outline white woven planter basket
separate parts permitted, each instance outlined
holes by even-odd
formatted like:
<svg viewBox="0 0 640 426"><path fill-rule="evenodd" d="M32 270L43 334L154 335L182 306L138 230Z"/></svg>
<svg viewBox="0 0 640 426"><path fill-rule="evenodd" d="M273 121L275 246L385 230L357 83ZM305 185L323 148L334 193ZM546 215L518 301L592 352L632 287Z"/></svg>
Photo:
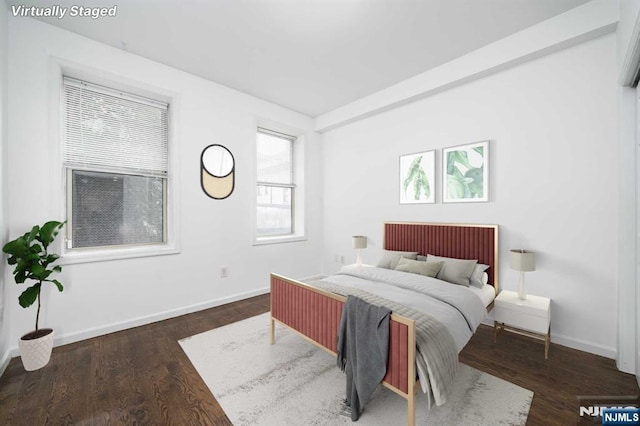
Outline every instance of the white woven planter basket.
<svg viewBox="0 0 640 426"><path fill-rule="evenodd" d="M50 359L52 351L54 336L53 329L49 334L36 339L28 340L24 340L21 338L18 343L22 361L25 370L30 371L37 370L47 365Z"/></svg>

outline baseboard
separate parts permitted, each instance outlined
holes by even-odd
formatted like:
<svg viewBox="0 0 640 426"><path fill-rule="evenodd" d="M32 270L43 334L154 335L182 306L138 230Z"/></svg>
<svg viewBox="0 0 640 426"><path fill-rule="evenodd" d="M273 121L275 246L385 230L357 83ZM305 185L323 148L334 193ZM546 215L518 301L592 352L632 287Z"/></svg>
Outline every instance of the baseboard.
<svg viewBox="0 0 640 426"><path fill-rule="evenodd" d="M494 325L494 323L493 319L484 319L481 324L491 327L495 326Z"/></svg>
<svg viewBox="0 0 640 426"><path fill-rule="evenodd" d="M615 348L611 348L599 345L589 342L561 335L557 335L552 332L551 337L551 342L555 344L590 353L612 359L616 359L616 352ZM486 319L481 323L490 327L494 327L493 320Z"/></svg>
<svg viewBox="0 0 640 426"><path fill-rule="evenodd" d="M3 375L12 357L11 354L12 352L9 348L3 355L2 353L2 357L0 360L0 377Z"/></svg>
<svg viewBox="0 0 640 426"><path fill-rule="evenodd" d="M205 302L149 315L135 318L128 320L66 334L62 334L54 338L54 347L60 346L123 330L140 326L191 313L215 307L256 296L268 293L270 292L270 287L260 289L234 295L229 297L212 300ZM10 351L11 357L19 356L18 347L14 346Z"/></svg>
<svg viewBox="0 0 640 426"><path fill-rule="evenodd" d="M600 345L582 340L560 335L554 335L552 332L551 338L551 342L564 346L605 357L611 359L615 359L617 353L615 348Z"/></svg>
<svg viewBox="0 0 640 426"><path fill-rule="evenodd" d="M217 299L184 307L136 318L129 320L58 336L54 339L54 346L59 346L131 328L191 313L264 294L269 293L270 287L251 291L224 298ZM552 334L550 342L613 359L617 356L615 349L565 336ZM19 355L18 348L14 346L4 353L0 361L0 377L6 368L11 358ZM484 320L482 324L493 327L493 320Z"/></svg>
<svg viewBox="0 0 640 426"><path fill-rule="evenodd" d="M638 350L638 351L636 354L636 360L635 364L636 366L636 370L635 374L638 384L639 388L640 386L640 350Z"/></svg>

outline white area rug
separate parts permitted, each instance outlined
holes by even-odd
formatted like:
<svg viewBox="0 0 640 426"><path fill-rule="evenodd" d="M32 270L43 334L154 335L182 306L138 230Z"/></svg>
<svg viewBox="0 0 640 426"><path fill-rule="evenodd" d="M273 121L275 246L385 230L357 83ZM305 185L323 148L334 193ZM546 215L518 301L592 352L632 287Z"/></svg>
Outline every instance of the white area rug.
<svg viewBox="0 0 640 426"><path fill-rule="evenodd" d="M186 338L179 342L185 352L234 425L329 425L354 424L350 418L340 414L345 393L345 377L336 366L335 358L298 335L278 325L276 331L276 345L269 345L269 313ZM428 410L425 397L421 392L417 396L416 420L418 425L518 425L525 424L533 396L532 392L490 375L461 364L454 388L445 405ZM402 425L407 423L406 401L391 391L380 386L373 399L366 406L356 425Z"/></svg>

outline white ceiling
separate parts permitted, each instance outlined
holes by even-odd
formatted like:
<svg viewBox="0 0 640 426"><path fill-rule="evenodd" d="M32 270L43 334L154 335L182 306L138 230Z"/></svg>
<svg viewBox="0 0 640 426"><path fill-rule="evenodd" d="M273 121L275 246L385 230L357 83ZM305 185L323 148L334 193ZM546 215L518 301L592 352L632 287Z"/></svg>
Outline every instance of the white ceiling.
<svg viewBox="0 0 640 426"><path fill-rule="evenodd" d="M34 0L29 5L44 6L59 5L118 6L116 17L95 19L74 17L41 19L46 22L107 44L171 66L314 117L373 93L587 2L589 0L207 0L90 0L64 0L46 1Z"/></svg>

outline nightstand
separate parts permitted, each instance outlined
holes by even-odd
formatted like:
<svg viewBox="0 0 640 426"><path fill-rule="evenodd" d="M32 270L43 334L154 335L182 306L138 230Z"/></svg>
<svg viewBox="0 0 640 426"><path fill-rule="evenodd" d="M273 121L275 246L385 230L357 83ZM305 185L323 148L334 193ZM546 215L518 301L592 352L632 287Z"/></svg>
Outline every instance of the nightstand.
<svg viewBox="0 0 640 426"><path fill-rule="evenodd" d="M518 298L517 292L508 291L502 290L495 299L494 320L494 340L496 342L498 333L503 330L513 331L522 334L541 340L545 341L545 359L548 359L548 354L550 339L550 298L529 295L523 300Z"/></svg>

